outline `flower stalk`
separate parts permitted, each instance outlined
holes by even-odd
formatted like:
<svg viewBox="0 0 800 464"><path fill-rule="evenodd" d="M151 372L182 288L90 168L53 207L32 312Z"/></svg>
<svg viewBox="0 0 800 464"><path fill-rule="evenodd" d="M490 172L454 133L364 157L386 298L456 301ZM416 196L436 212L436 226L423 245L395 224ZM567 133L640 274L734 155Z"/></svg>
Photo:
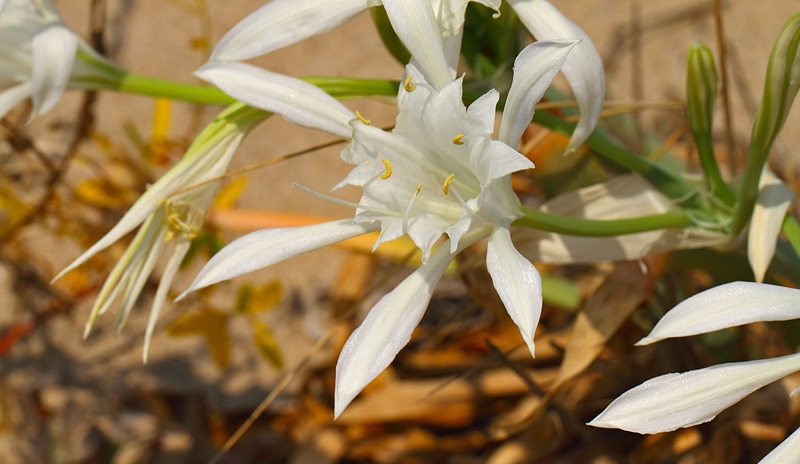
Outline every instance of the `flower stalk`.
<svg viewBox="0 0 800 464"><path fill-rule="evenodd" d="M731 227L734 234L740 232L750 220L756 200L761 173L775 139L782 129L800 85L800 12L788 19L775 43L769 59L763 98L754 122L745 170L739 194L739 201L735 210Z"/></svg>

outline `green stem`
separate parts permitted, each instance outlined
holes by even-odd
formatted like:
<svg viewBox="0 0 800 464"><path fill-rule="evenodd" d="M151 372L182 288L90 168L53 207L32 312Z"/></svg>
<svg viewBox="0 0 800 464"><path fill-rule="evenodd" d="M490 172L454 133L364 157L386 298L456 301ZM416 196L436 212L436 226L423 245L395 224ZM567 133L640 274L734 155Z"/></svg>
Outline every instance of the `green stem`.
<svg viewBox="0 0 800 464"><path fill-rule="evenodd" d="M595 132L586 140L585 144L609 161L629 171L638 173L675 202L690 207L710 211L710 207L704 199L699 195L695 186L682 176L655 162L646 157L638 155L613 143ZM534 122L550 129L568 136L572 134L575 125L544 111L539 111L534 116Z"/></svg>
<svg viewBox="0 0 800 464"><path fill-rule="evenodd" d="M684 211L676 211L655 215L644 216L635 218L611 220L594 220L575 217L550 214L533 208L522 206L521 209L525 216L515 221L514 226L524 226L546 231L576 236L616 236L662 229L685 228L693 225L690 218Z"/></svg>
<svg viewBox="0 0 800 464"><path fill-rule="evenodd" d="M705 174L705 179L710 192L728 206L733 207L736 201L736 197L731 189L723 179L714 155L713 145L708 134L693 133L694 138L702 168Z"/></svg>
<svg viewBox="0 0 800 464"><path fill-rule="evenodd" d="M733 214L733 220L731 226L732 233L736 234L743 230L749 221L757 199L759 183L763 167L767 160L767 156L771 147L772 141L765 146L752 142L748 151L746 164L739 191L739 199Z"/></svg>
<svg viewBox="0 0 800 464"><path fill-rule="evenodd" d="M165 98L199 104L214 105L226 105L234 103L236 100L214 87L179 82L153 77L131 73L126 73L114 78L83 79L82 82L89 86L131 94ZM303 80L316 85L334 97L343 98L367 95L376 95L395 96L399 85L397 81L370 79L338 78L331 77L310 77Z"/></svg>
<svg viewBox="0 0 800 464"><path fill-rule="evenodd" d="M800 224L794 216L791 213L786 216L782 225L782 230L788 241L791 245L797 255L800 256Z"/></svg>

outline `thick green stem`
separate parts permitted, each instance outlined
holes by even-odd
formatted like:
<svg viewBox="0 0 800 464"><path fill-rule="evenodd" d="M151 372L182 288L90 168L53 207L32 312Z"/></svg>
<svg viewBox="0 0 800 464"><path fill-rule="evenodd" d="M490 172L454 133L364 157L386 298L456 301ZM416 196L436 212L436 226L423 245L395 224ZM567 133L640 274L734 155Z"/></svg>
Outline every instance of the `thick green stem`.
<svg viewBox="0 0 800 464"><path fill-rule="evenodd" d="M199 104L216 105L226 105L234 103L236 100L214 87L179 82L131 73L125 73L116 78L100 78L92 80L86 79L81 81L88 87L101 88L131 94L165 98ZM310 77L303 79L315 85L335 97L342 98L369 95L395 96L399 85L397 81L370 79L338 78L326 77Z"/></svg>
<svg viewBox="0 0 800 464"><path fill-rule="evenodd" d="M616 236L662 229L683 228L691 226L691 219L684 211L677 211L628 219L608 220L594 220L575 217L550 214L536 209L523 206L522 210L525 216L515 221L514 226L523 226L556 233L577 236Z"/></svg>
<svg viewBox="0 0 800 464"><path fill-rule="evenodd" d="M675 202L688 207L710 211L709 204L699 195L695 186L681 175L647 158L634 153L613 143L601 135L594 133L586 140L585 144L609 161L629 171L638 173ZM539 111L534 116L534 122L550 129L568 136L572 134L575 125L544 111Z"/></svg>

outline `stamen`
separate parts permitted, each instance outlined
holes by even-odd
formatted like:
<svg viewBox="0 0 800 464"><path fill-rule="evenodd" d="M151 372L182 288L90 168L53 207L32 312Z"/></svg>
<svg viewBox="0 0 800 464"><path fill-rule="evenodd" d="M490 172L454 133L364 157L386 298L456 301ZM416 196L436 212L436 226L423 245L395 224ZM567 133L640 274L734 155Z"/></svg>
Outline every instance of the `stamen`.
<svg viewBox="0 0 800 464"><path fill-rule="evenodd" d="M340 199L314 191L295 182L294 181L291 187L299 189L314 196L339 204L359 210L367 210L372 212L389 216L398 216L397 212L395 212L372 206L370 207L366 207L362 205Z"/></svg>
<svg viewBox="0 0 800 464"><path fill-rule="evenodd" d="M471 216L474 216L475 212L469 207L463 199L463 198L458 192L455 186L451 186L450 188L458 201L467 214Z"/></svg>
<svg viewBox="0 0 800 464"><path fill-rule="evenodd" d="M412 208L414 203L420 192L421 188L421 184L418 184L414 195L408 205L405 212L403 219L403 230L406 234L408 230L408 219Z"/></svg>
<svg viewBox="0 0 800 464"><path fill-rule="evenodd" d="M168 228L166 239L171 240L176 236L180 236L190 241L194 239L199 232L199 228L193 224L193 220L201 213L190 205L179 203L177 204L168 200L166 204L167 213L166 220ZM185 220L181 217L186 216Z"/></svg>
<svg viewBox="0 0 800 464"><path fill-rule="evenodd" d="M461 133L463 134L459 134L452 139L452 143L456 145L462 145L464 144L463 139L465 136L465 134Z"/></svg>
<svg viewBox="0 0 800 464"><path fill-rule="evenodd" d="M412 85L411 82L411 77L409 74L405 80L403 85L406 92L411 92L416 89L416 85Z"/></svg>
<svg viewBox="0 0 800 464"><path fill-rule="evenodd" d="M355 203L340 199L327 195L314 191L297 183L298 182L293 182L291 187L299 189L305 192L318 197L335 203L354 208L355 209L359 208L359 205Z"/></svg>
<svg viewBox="0 0 800 464"><path fill-rule="evenodd" d="M392 174L392 169L391 165L389 161L385 159L380 160L382 161L385 166L385 172L379 177L382 179L388 179Z"/></svg>
<svg viewBox="0 0 800 464"><path fill-rule="evenodd" d="M442 190L445 195L448 195L449 191L449 187L455 176L455 174L451 173L445 180L442 187Z"/></svg>
<svg viewBox="0 0 800 464"><path fill-rule="evenodd" d="M360 122L366 125L371 125L371 120L365 118L361 115L359 111L355 111L355 115L356 115Z"/></svg>

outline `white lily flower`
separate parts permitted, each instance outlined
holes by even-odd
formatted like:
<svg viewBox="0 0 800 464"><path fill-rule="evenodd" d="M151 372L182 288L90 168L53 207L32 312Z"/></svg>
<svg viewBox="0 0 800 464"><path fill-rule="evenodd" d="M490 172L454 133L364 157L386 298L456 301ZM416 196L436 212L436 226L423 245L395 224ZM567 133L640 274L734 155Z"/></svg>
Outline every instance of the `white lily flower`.
<svg viewBox="0 0 800 464"><path fill-rule="evenodd" d="M588 424L595 427L614 428L645 434L661 433L709 422L722 411L758 389L783 377L800 370L800 352L790 355L772 359L723 364L687 372L666 374L647 381L623 394L612 402L604 411Z"/></svg>
<svg viewBox="0 0 800 464"><path fill-rule="evenodd" d="M717 416L720 412L761 387L800 370L800 353L771 359L723 364L679 374L673 373L654 378L626 392L616 399L589 424L596 427L615 428L645 434L666 432L707 422ZM735 282L716 287L689 298L667 313L650 334L637 344L647 344L666 338L699 334L753 322L797 319L800 315L800 290L758 283ZM762 463L797 462L800 457L800 434L795 432L760 462Z"/></svg>
<svg viewBox="0 0 800 464"><path fill-rule="evenodd" d="M84 337L88 337L96 317L106 312L116 300L121 301L117 322L118 331L122 328L169 241L174 241L174 245L158 286L146 330L143 357L146 363L150 343L158 317L167 297L167 293L192 240L202 225L207 210L216 188L216 183L206 183L225 172L232 156L246 133L267 115L237 103L225 111L201 133L187 152L183 159L146 190L144 194L134 203L115 227L56 276L53 282L138 227L139 231L106 280L94 304L85 328Z"/></svg>
<svg viewBox="0 0 800 464"><path fill-rule="evenodd" d="M778 464L800 462L800 428L794 432L759 462L759 464Z"/></svg>
<svg viewBox="0 0 800 464"><path fill-rule="evenodd" d="M117 68L102 58L63 23L56 9L49 0L7 0L0 11L0 90L0 118L4 117L12 108L28 98L32 98L33 106L31 119L52 109L67 88L89 88L93 79L107 79L115 75Z"/></svg>
<svg viewBox="0 0 800 464"><path fill-rule="evenodd" d="M770 321L782 321L800 318L800 290L773 285L748 282L733 282L718 286L700 293L682 302L664 315L649 334L636 344L645 345L669 338L681 337L711 332L725 328L738 326L755 322Z"/></svg>
<svg viewBox="0 0 800 464"><path fill-rule="evenodd" d="M440 90L453 79L458 62L466 7L470 0L272 0L241 21L223 37L213 52L210 61L240 61L259 56L339 26L368 8L382 4L396 33L412 54L412 60L436 89ZM605 94L605 81L601 58L592 42L584 32L545 0L508 0L524 24L538 40L581 39L564 64L562 70L575 95L581 114L581 118L567 148L569 154L583 143L597 124ZM499 13L501 0L473 0L493 9Z"/></svg>
<svg viewBox="0 0 800 464"><path fill-rule="evenodd" d="M310 84L239 63L211 63L198 73L236 98L299 123L339 135L349 129L351 142L340 156L357 167L335 188L350 184L363 189L354 218L306 227L257 231L237 239L214 256L189 287L188 292L282 261L295 255L378 229L380 234L375 246L407 234L422 251L424 264L395 289L380 300L344 346L337 367L335 413L338 417L353 398L392 361L408 340L427 307L437 281L458 252L481 239L488 237L487 268L506 308L533 354L533 337L541 309L541 280L534 266L516 251L510 239L509 224L522 213L510 183L510 173L534 167L530 161L515 150L524 127L533 116L533 103L541 97L576 42L564 41L533 43L517 57L514 80L500 130L500 140L491 140L499 94L491 90L465 109L462 99L462 79L458 79L437 90L414 65L408 65L406 78L398 93L399 116L391 133L374 127L360 115L351 113L349 122L342 123L342 113L348 110ZM240 79L245 69L253 79ZM285 95L290 93L292 105L286 105Z"/></svg>
<svg viewBox="0 0 800 464"><path fill-rule="evenodd" d="M762 282L769 266L773 258L783 222L790 205L795 196L793 191L774 174L769 168L765 166L759 181L759 190L748 232L748 246L747 251L748 259L757 282Z"/></svg>

